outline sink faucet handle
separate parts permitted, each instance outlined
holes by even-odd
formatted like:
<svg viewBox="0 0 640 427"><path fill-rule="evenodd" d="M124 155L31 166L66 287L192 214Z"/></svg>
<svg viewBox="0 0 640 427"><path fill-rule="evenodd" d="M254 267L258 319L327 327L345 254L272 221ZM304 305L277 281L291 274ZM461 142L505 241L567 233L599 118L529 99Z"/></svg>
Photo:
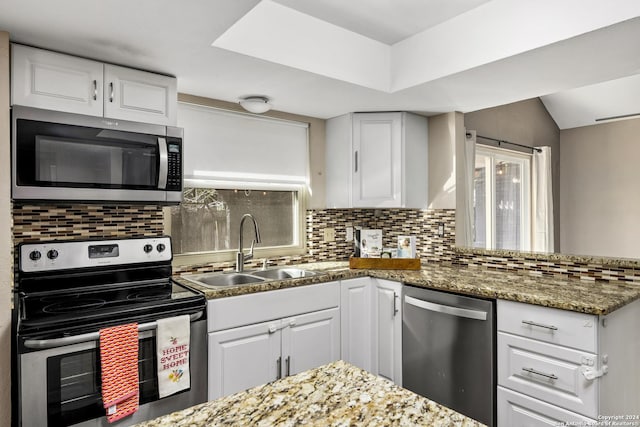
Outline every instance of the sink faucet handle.
<svg viewBox="0 0 640 427"><path fill-rule="evenodd" d="M262 266L262 270L266 270L267 267L269 262L268 258L264 258L263 261Z"/></svg>
<svg viewBox="0 0 640 427"><path fill-rule="evenodd" d="M249 252L249 256L253 257L254 249L256 243L257 243L255 239L253 239L251 243Z"/></svg>

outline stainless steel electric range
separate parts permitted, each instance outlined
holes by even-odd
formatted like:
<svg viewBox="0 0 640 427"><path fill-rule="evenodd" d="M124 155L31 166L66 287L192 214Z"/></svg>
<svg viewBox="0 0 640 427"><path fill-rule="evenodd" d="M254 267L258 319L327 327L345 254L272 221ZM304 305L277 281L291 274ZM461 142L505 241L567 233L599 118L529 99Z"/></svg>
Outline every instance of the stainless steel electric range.
<svg viewBox="0 0 640 427"><path fill-rule="evenodd" d="M44 242L19 245L19 268L16 275L13 321L14 338L13 347L13 424L19 426L126 426L205 401L207 397L206 324L206 300L202 294L171 281L171 242L169 237L91 241ZM139 373L140 409L133 415L113 424L107 424L101 396L101 376L99 350L99 329L134 322L139 324ZM184 314L191 315L191 389L159 400L156 370L156 349L155 336L156 320Z"/></svg>

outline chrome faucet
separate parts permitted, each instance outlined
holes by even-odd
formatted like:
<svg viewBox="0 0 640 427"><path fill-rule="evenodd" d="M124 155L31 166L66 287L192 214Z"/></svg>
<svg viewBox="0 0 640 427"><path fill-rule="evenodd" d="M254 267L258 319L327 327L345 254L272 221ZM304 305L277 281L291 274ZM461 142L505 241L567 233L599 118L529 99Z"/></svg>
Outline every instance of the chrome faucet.
<svg viewBox="0 0 640 427"><path fill-rule="evenodd" d="M253 258L254 245L261 242L258 224L255 219L251 214L245 214L242 218L240 223L239 240L239 249L236 255L236 265L235 272L243 272L244 268L244 262ZM250 250L248 254L244 254L243 249L243 228L244 222L246 218L250 218L253 222L255 235L255 239L251 242Z"/></svg>

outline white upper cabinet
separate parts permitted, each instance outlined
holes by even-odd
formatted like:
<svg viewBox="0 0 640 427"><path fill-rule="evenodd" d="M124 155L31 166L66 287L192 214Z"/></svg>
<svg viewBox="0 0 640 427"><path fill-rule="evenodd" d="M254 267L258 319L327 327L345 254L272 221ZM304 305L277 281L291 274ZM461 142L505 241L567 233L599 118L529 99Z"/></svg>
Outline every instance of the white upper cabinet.
<svg viewBox="0 0 640 427"><path fill-rule="evenodd" d="M104 113L105 117L166 125L172 125L176 124L177 108L177 92L176 79L148 72L105 64L104 68L105 82Z"/></svg>
<svg viewBox="0 0 640 427"><path fill-rule="evenodd" d="M97 116L103 116L103 63L15 44L12 47L12 81L11 90L12 104Z"/></svg>
<svg viewBox="0 0 640 427"><path fill-rule="evenodd" d="M101 117L165 125L176 125L177 107L177 87L175 78L103 63L35 48L12 44L12 104Z"/></svg>
<svg viewBox="0 0 640 427"><path fill-rule="evenodd" d="M327 208L367 207L372 208L399 207L408 208L427 208L428 192L428 127L426 118L409 113L395 112L393 113L355 113L334 118L327 121L327 153L326 160Z"/></svg>

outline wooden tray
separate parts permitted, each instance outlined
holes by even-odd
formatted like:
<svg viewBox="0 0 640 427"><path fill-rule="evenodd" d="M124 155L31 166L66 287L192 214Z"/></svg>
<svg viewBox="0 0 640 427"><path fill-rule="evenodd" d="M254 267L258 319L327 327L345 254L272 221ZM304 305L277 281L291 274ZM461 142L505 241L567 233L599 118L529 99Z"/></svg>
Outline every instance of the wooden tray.
<svg viewBox="0 0 640 427"><path fill-rule="evenodd" d="M384 269L407 270L419 270L421 267L421 263L419 258L363 258L351 257L349 261L349 267L352 269Z"/></svg>

